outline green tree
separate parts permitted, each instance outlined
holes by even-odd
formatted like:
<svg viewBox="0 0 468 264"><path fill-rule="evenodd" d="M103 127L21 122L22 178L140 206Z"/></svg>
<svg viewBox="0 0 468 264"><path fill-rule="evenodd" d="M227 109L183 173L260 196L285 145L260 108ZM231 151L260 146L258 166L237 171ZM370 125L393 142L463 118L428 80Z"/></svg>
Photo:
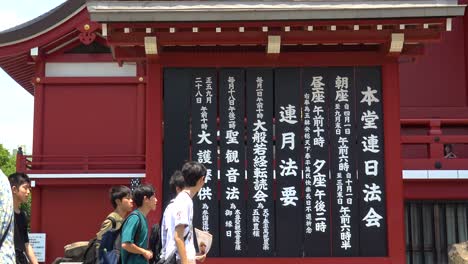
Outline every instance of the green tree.
<svg viewBox="0 0 468 264"><path fill-rule="evenodd" d="M2 144L0 144L0 168L7 176L15 172L16 170L16 157L11 154L10 153L7 149L4 148Z"/></svg>
<svg viewBox="0 0 468 264"><path fill-rule="evenodd" d="M0 168L4 173L7 177L13 173L16 172L16 159L15 155L11 154L8 150L4 148L2 144L0 144ZM27 203L22 204L21 207L22 210L26 211L27 214L30 215L31 207L31 203L32 195L30 195Z"/></svg>

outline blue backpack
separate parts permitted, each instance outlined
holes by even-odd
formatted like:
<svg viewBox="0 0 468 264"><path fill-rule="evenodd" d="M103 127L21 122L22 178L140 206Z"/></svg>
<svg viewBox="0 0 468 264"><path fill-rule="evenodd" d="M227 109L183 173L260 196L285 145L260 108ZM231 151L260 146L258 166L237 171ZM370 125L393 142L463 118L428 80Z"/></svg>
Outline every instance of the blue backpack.
<svg viewBox="0 0 468 264"><path fill-rule="evenodd" d="M113 229L109 230L103 234L99 248L99 254L98 252L99 260L99 264L121 264L121 257L120 259L121 252L121 232L124 225L131 215L139 215L134 211L128 215L128 216L122 224L119 229ZM135 235L135 240L138 240L140 229L140 220L138 223L137 231Z"/></svg>

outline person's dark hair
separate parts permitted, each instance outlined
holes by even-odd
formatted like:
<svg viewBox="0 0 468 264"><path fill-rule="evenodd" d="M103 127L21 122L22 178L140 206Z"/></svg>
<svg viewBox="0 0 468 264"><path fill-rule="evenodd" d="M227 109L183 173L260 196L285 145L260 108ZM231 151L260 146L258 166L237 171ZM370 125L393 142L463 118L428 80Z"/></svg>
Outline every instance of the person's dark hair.
<svg viewBox="0 0 468 264"><path fill-rule="evenodd" d="M137 207L141 207L143 204L144 197L146 196L148 199L155 194L155 190L153 186L149 184L142 184L144 185L140 185L134 189L133 194L133 200Z"/></svg>
<svg viewBox="0 0 468 264"><path fill-rule="evenodd" d="M453 145L451 144L444 144L444 155L446 155L452 152L453 150Z"/></svg>
<svg viewBox="0 0 468 264"><path fill-rule="evenodd" d="M182 174L184 177L185 182L186 186L192 187L195 186L199 179L206 175L207 171L204 165L200 163L193 161L188 161L183 165L182 170Z"/></svg>
<svg viewBox="0 0 468 264"><path fill-rule="evenodd" d="M112 186L109 192L110 196L110 200L113 207L115 209L117 206L116 200L121 200L126 197L131 197L132 193L131 194L131 190L129 187L121 185L121 186Z"/></svg>
<svg viewBox="0 0 468 264"><path fill-rule="evenodd" d="M178 186L181 190L182 189L185 187L185 183L184 178L181 171L177 170L176 170L170 179L169 184L172 195L175 196L177 193L177 188Z"/></svg>
<svg viewBox="0 0 468 264"><path fill-rule="evenodd" d="M19 188L22 185L26 183L30 184L30 180L27 174L19 172L15 172L8 177L9 178L10 186L13 187Z"/></svg>

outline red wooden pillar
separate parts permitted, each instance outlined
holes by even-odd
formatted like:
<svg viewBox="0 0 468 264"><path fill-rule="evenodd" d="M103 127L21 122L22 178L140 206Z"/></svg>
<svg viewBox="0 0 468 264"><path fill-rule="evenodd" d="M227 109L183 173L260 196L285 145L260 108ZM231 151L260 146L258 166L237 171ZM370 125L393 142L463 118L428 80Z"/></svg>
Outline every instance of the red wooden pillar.
<svg viewBox="0 0 468 264"><path fill-rule="evenodd" d="M32 197L31 210L31 219L30 223L31 227L31 232L41 232L42 230L42 220L41 222L42 216L40 211L41 209L41 196L42 192L41 188L36 185L36 187L32 188L31 199Z"/></svg>
<svg viewBox="0 0 468 264"><path fill-rule="evenodd" d="M34 80L35 85L34 94L34 109L33 144L33 155L43 155L43 141L42 143L43 135L43 117L44 95L44 86L41 82L45 76L45 62L39 59L36 63L36 70L35 68L36 74Z"/></svg>
<svg viewBox="0 0 468 264"><path fill-rule="evenodd" d="M146 104L145 99L145 88L146 70L145 66L140 62L137 66L137 75L140 81L140 82L137 86L137 118L136 122L137 126L137 142L136 153L139 155L144 155L146 146L145 145L145 108Z"/></svg>
<svg viewBox="0 0 468 264"><path fill-rule="evenodd" d="M151 183L156 189L158 204L155 216L152 212L149 218L151 225L156 222L161 218L162 192L162 161L163 157L162 134L163 115L162 84L162 66L153 58L148 58L147 63L147 75L146 98L146 182Z"/></svg>
<svg viewBox="0 0 468 264"><path fill-rule="evenodd" d="M44 116L43 112L44 108L44 84L41 83L45 76L45 62L40 59L36 61L36 74L34 80L35 85L34 94L34 113L33 136L33 155L37 156L43 155L43 136ZM41 221L42 216L41 213L41 206L40 202L41 198L40 192L41 193L40 187L34 187L32 193L31 215L31 219L30 223L32 232L40 232L42 228Z"/></svg>
<svg viewBox="0 0 468 264"><path fill-rule="evenodd" d="M400 142L400 98L399 75L399 68L397 60L383 65L383 72L382 76L383 88L383 108L385 117L384 120L384 131L385 135L384 139L385 149L385 168L387 196L387 209L388 239L389 243L388 248L389 256L393 259L391 263L398 264L406 262L404 228L405 229L402 169Z"/></svg>
<svg viewBox="0 0 468 264"><path fill-rule="evenodd" d="M464 45L465 67L465 76L467 87L465 87L466 95L465 93L466 99L466 105L468 108L468 34L466 31L468 28L468 17L466 9L465 10L465 14L463 18L463 23L464 31L463 29L464 35ZM459 3L462 4L468 4L468 0L460 0Z"/></svg>
<svg viewBox="0 0 468 264"><path fill-rule="evenodd" d="M18 151L16 155L16 172L25 172L24 159L24 155L22 151Z"/></svg>

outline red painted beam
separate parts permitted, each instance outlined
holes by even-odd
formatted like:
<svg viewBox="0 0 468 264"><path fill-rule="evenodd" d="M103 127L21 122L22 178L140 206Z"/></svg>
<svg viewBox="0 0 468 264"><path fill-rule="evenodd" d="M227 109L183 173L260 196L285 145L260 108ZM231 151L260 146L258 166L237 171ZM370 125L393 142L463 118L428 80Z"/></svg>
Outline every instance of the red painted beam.
<svg viewBox="0 0 468 264"><path fill-rule="evenodd" d="M441 125L468 125L468 119L462 118L439 118L433 119L425 118L422 118L418 119L401 119L401 124L410 126L411 125L425 125L429 126L431 120L439 120Z"/></svg>
<svg viewBox="0 0 468 264"><path fill-rule="evenodd" d="M468 143L468 135L403 135L405 136L401 136L401 143L406 144L422 144L439 143L443 144L444 143Z"/></svg>
<svg viewBox="0 0 468 264"><path fill-rule="evenodd" d="M288 53L290 54L281 53L277 55L272 55L257 52L253 53L240 52L218 53L211 52L203 53L192 53L189 55L183 52L163 53L156 57L155 60L166 67L285 67L330 66L371 66L380 65L383 63L393 62L397 59L377 52L324 52L316 53L304 52Z"/></svg>
<svg viewBox="0 0 468 264"><path fill-rule="evenodd" d="M223 32L219 33L211 32L200 32L196 33L190 32L163 33L147 34L144 32L132 32L127 34L122 32L114 32L108 36L108 44L115 46L144 46L144 37L156 35L158 44L163 46L174 45L243 45L248 44L263 45L267 44L268 35L281 35L281 44L315 44L338 43L375 43L379 44L389 42L391 38L391 33L397 33L401 31L382 30L378 31L373 30L343 31L316 30L310 32L306 31L286 32L263 32L259 31L253 32ZM438 30L427 29L425 30L404 30L406 42L422 42L437 41L441 38Z"/></svg>
<svg viewBox="0 0 468 264"><path fill-rule="evenodd" d="M416 44L408 45L410 44L405 44L401 53L401 56L421 56L425 55L425 48L424 44Z"/></svg>
<svg viewBox="0 0 468 264"><path fill-rule="evenodd" d="M40 83L45 84L133 84L144 83L145 80L140 81L138 77L44 77L40 79ZM33 77L32 82L36 83L36 79Z"/></svg>
<svg viewBox="0 0 468 264"><path fill-rule="evenodd" d="M143 29L146 28L152 28L169 29L170 27L181 28L188 28L195 27L204 28L227 27L237 28L242 26L245 27L254 27L261 28L262 26L275 27L282 27L286 26L297 27L306 27L310 25L316 26L335 25L339 26L348 25L388 25L411 24L422 24L426 23L433 24L439 24L445 26L446 20L445 18L398 18L394 19L368 19L364 20L360 19L352 20L318 20L296 21L249 21L217 22L157 22L135 23L128 22L124 23L120 22L108 24L108 31L115 29L122 29L126 27Z"/></svg>
<svg viewBox="0 0 468 264"><path fill-rule="evenodd" d="M26 70L34 72L34 65L27 64L23 62L16 62L18 63L14 66L2 66L4 65L0 64L1 65L5 72L7 72L11 75L15 75L20 74L24 71Z"/></svg>
<svg viewBox="0 0 468 264"><path fill-rule="evenodd" d="M29 55L27 54L23 54L25 55L15 56L11 57L9 60L1 61L0 64L5 70L13 71L20 68L25 67L25 65L30 65L26 63L30 62L29 61Z"/></svg>
<svg viewBox="0 0 468 264"><path fill-rule="evenodd" d="M78 40L78 36L80 32L77 30L75 30L55 41L47 44L42 47L41 46L41 51L43 54L47 54L52 50L63 44L68 43L75 40Z"/></svg>
<svg viewBox="0 0 468 264"><path fill-rule="evenodd" d="M80 45L81 43L79 39L75 39L63 46L56 50L51 49L51 50L48 51L51 52L53 50L53 52L49 54L60 54L72 49L75 47Z"/></svg>
<svg viewBox="0 0 468 264"><path fill-rule="evenodd" d="M404 180L404 196L406 200L468 200L468 179L460 180L461 179L453 180L444 180L434 179L432 180Z"/></svg>
<svg viewBox="0 0 468 264"><path fill-rule="evenodd" d="M17 72L15 72L5 71L10 74L13 79L18 80L29 80L33 77L34 73L35 73L33 69L25 69Z"/></svg>
<svg viewBox="0 0 468 264"><path fill-rule="evenodd" d="M111 54L65 54L61 53L63 54L54 54L50 56L47 57L47 62L101 62L114 62L114 60Z"/></svg>
<svg viewBox="0 0 468 264"><path fill-rule="evenodd" d="M135 46L131 47L114 47L114 56L117 61L135 61L140 62L146 60L146 56L145 51L143 47Z"/></svg>
<svg viewBox="0 0 468 264"><path fill-rule="evenodd" d="M468 170L468 159L464 158L446 159L441 157L439 158L427 158L403 159L402 161L404 169L409 170L432 170L436 169L447 170Z"/></svg>

